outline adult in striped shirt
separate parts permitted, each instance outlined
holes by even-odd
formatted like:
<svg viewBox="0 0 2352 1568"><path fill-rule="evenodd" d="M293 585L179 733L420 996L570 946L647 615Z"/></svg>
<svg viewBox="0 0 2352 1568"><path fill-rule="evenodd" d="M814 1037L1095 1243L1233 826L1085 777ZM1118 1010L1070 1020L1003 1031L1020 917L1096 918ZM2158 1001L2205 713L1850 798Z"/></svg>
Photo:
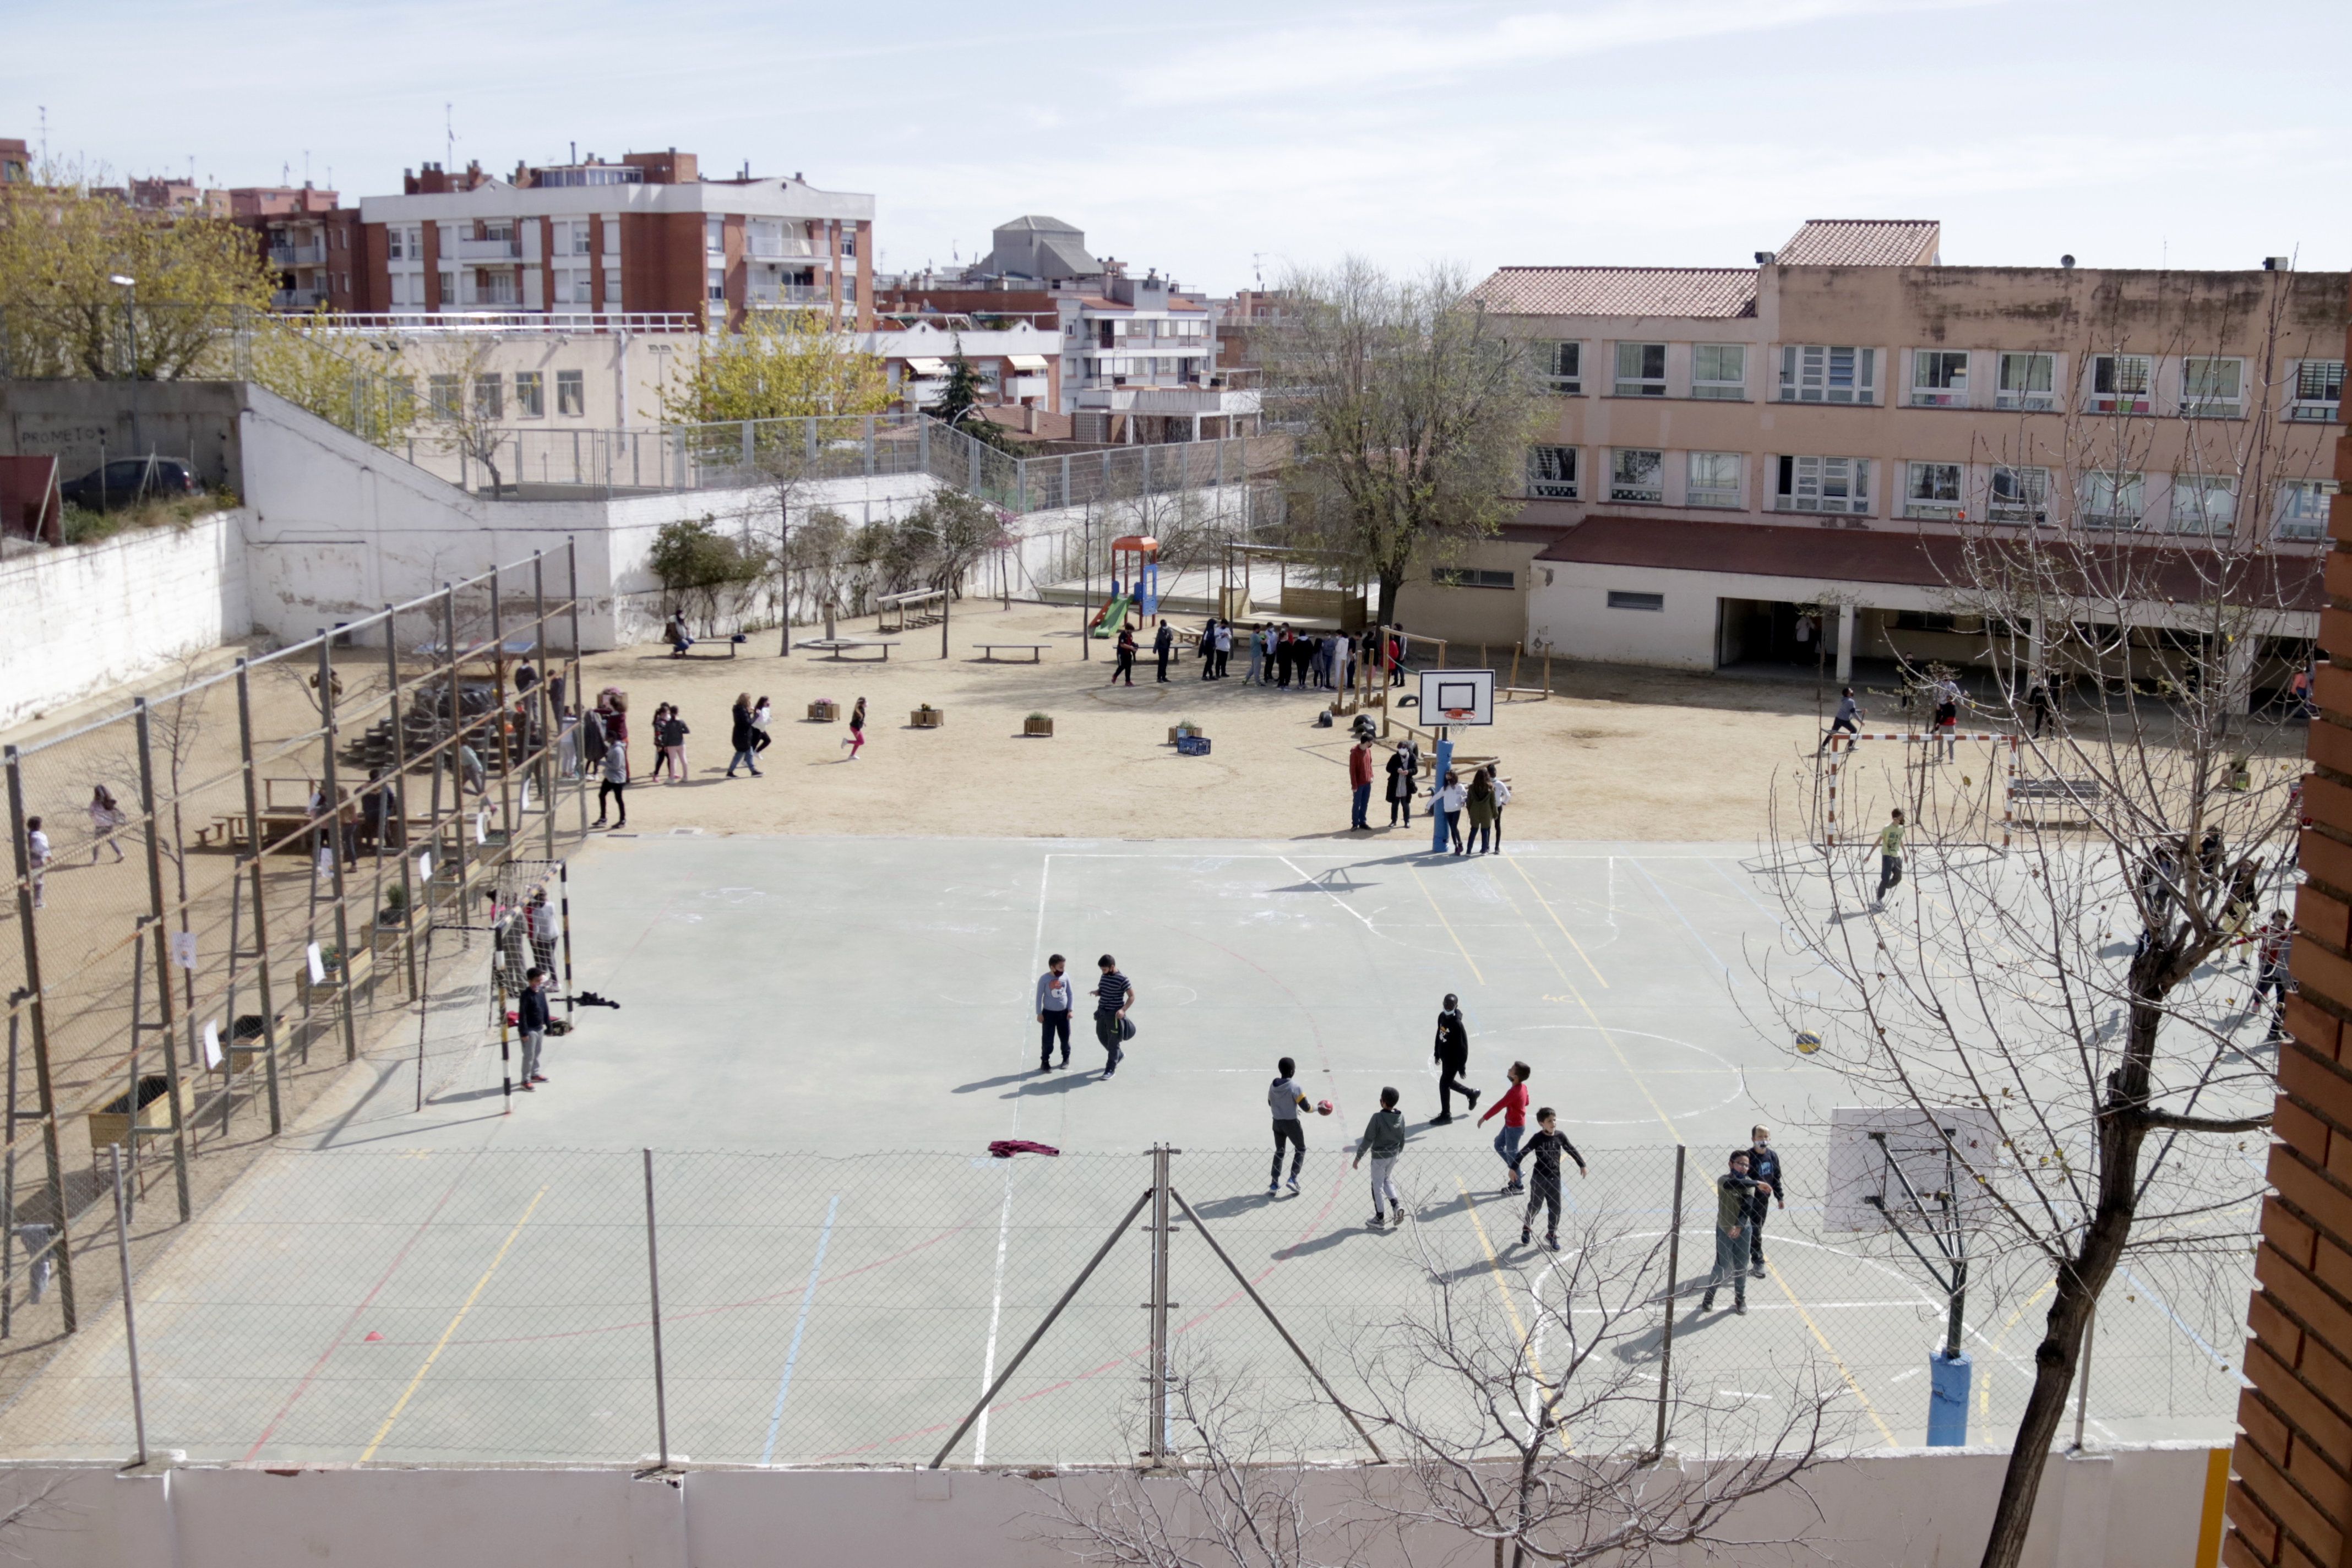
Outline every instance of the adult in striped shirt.
<svg viewBox="0 0 2352 1568"><path fill-rule="evenodd" d="M1097 999L1095 1023L1097 1038L1107 1051L1107 1064L1102 1076L1107 1079L1114 1074L1123 1057L1122 1040L1127 1026L1126 1016L1136 997L1134 984L1119 971L1115 956L1106 953L1097 961L1101 974L1097 987L1091 993Z"/></svg>

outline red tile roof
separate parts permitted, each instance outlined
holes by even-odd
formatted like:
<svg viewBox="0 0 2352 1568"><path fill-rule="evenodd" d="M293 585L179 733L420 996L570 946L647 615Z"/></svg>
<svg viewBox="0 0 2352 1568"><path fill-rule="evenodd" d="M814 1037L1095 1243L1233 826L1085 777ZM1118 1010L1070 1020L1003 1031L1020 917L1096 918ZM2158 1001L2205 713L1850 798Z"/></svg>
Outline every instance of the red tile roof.
<svg viewBox="0 0 2352 1568"><path fill-rule="evenodd" d="M1472 299L1496 312L1519 315L1573 315L1727 319L1754 315L1758 277L1754 268L1614 268L1599 267L1501 267L1472 293Z"/></svg>
<svg viewBox="0 0 2352 1568"><path fill-rule="evenodd" d="M1775 254L1776 262L1784 266L1911 266L1933 264L1939 246L1940 224L1936 220L1853 219L1838 220L1809 220Z"/></svg>

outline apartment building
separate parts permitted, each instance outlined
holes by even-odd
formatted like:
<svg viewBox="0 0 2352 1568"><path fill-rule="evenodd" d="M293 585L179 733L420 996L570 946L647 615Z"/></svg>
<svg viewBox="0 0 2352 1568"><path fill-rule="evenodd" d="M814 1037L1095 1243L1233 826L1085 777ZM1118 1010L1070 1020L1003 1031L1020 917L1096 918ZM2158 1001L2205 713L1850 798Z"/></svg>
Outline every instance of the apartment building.
<svg viewBox="0 0 2352 1568"><path fill-rule="evenodd" d="M278 275L271 308L284 311L307 312L324 306L343 311L363 309L367 279L360 259L358 210L341 207L337 191L319 189L307 182L302 186L240 187L200 193L204 198L219 198L206 208L222 207L232 222L253 232L269 267Z"/></svg>
<svg viewBox="0 0 2352 1568"><path fill-rule="evenodd" d="M1411 628L1499 644L1526 640L1580 658L1708 669L1736 663L1893 658L1981 656L1983 639L1954 626L1944 587L1957 538L1973 529L2042 530L2088 542L2151 535L2261 539L2285 556L2298 616L2317 609L2317 552L2335 480L2326 451L2340 427L2347 279L2267 265L2238 272L2189 272L1943 266L1935 221L1819 220L1744 268L1507 267L1481 283L1474 299L1522 343L1549 400L1544 434L1528 456L1524 508L1504 535L1411 585L1401 609Z"/></svg>
<svg viewBox="0 0 2352 1568"><path fill-rule="evenodd" d="M1097 258L1087 248L1084 231L1053 216L1026 214L995 228L989 257L952 276L924 274L898 279L884 289L879 307L885 313L916 319L934 311L1019 321L1059 332L1055 412L1071 416L1078 439L1128 443L1195 440L1255 433L1260 416L1257 393L1225 385L1216 370L1217 342L1208 301L1151 270L1139 279L1118 258Z"/></svg>
<svg viewBox="0 0 2352 1568"><path fill-rule="evenodd" d="M672 151L517 169L508 180L487 175L477 163L454 174L430 163L406 174L401 195L362 197L358 206L354 310L400 313L538 312L594 317L683 316L740 323L750 311L813 310L845 327L872 329L873 203L871 195L818 190L802 178L707 177L694 153Z"/></svg>
<svg viewBox="0 0 2352 1568"><path fill-rule="evenodd" d="M0 184L25 184L30 180L31 156L27 142L18 138L0 138Z"/></svg>
<svg viewBox="0 0 2352 1568"><path fill-rule="evenodd" d="M1061 336L1058 330L1018 321L983 325L968 318L942 316L914 319L883 318L877 331L860 336L858 348L881 359L894 396L893 412L913 412L934 407L946 389L951 361L960 354L972 366L980 384L982 405L1047 413L1055 409ZM1024 421L1022 428L1035 429L1035 421Z"/></svg>

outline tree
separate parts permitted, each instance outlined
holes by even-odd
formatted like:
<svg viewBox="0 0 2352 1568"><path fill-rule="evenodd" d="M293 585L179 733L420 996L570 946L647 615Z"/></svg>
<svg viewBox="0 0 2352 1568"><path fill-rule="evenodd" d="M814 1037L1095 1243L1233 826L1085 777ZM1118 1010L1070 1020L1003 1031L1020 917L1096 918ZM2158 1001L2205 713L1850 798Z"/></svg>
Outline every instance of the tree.
<svg viewBox="0 0 2352 1568"><path fill-rule="evenodd" d="M887 409L892 398L880 358L857 350L850 335L835 331L808 311L754 311L737 329L714 328L706 334L691 372L661 395L661 412L666 421L679 425L876 414Z"/></svg>
<svg viewBox="0 0 2352 1568"><path fill-rule="evenodd" d="M676 608L691 609L698 605L706 628L718 618L719 597L726 589L759 580L764 563L737 541L718 531L710 516L696 520L682 520L663 525L647 557L648 564L664 586L666 599Z"/></svg>
<svg viewBox="0 0 2352 1568"><path fill-rule="evenodd" d="M1466 283L1459 271L1442 266L1411 280L1394 279L1353 258L1332 272L1295 274L1283 285L1295 306L1266 336L1270 413L1297 431L1296 452L1284 479L1295 542L1322 549L1381 584L1382 619L1393 621L1399 591L1416 559L1443 559L1470 541L1493 535L1518 506L1527 451L1541 406L1517 350L1481 310L1465 303Z"/></svg>
<svg viewBox="0 0 2352 1568"><path fill-rule="evenodd" d="M2022 816L2007 855L1938 849L1938 839L1978 837L1988 809L1931 765L1906 764L1901 784L1914 818L1914 872L1883 910L1865 879L1874 870L1846 850L1777 857L1771 868L1785 949L1757 960L1780 1029L1819 1034L1822 1055L1876 1098L1913 1111L1937 1163L1949 1149L1971 1219L1970 1264L2050 1290L2050 1306L1982 1562L2000 1568L2018 1563L2095 1302L2118 1268L2185 1270L2191 1286L2242 1297L2263 1173L2243 1153L2244 1136L2269 1125L2273 1073L2240 1037L2263 1010L2226 964L2246 962L2252 921L2284 897L2298 809L2286 705L2249 712L2256 688L2302 664L2288 611L2319 561L2273 548L2263 499L2297 461L2271 422L2282 373L2274 312L2244 419L2187 418L2174 486L2190 485L2198 532L2135 536L2140 506L2117 476L2136 477L2150 459L2151 419L2069 415L2053 438L2022 418L2007 471L2047 474L2038 494L2011 496L2003 525L1972 523L1934 543L1957 624L1980 626L1979 659L1996 671L1988 718L2018 735L2021 775L2064 793L2070 825ZM1818 779L1800 773L1775 789L1775 837L1824 839ZM2035 698L2071 680L2085 688L2088 710L2037 736ZM1845 822L1872 770L1849 763L1839 782ZM1994 1149L1976 1152L1944 1128L1965 1122L1990 1128Z"/></svg>
<svg viewBox="0 0 2352 1568"><path fill-rule="evenodd" d="M427 395L421 417L431 441L442 450L482 466L489 474L491 497L497 498L504 488L499 460L500 450L514 434L508 426L494 339L472 334L452 334L413 351L426 377Z"/></svg>
<svg viewBox="0 0 2352 1568"><path fill-rule="evenodd" d="M987 387L963 351L958 332L945 383L932 413L942 423L987 446L1001 450L1010 450L1011 443L1004 429L987 418L982 409Z"/></svg>
<svg viewBox="0 0 2352 1568"><path fill-rule="evenodd" d="M943 488L933 492L906 520L905 527L920 551L924 573L941 593L941 657L949 657L949 605L967 572L1003 537L1003 516L995 506L959 489Z"/></svg>
<svg viewBox="0 0 2352 1568"><path fill-rule="evenodd" d="M249 346L247 353L251 379L302 408L376 445L393 446L405 438L417 424L419 413L412 379L401 374L397 345L380 342L382 365L371 364L344 353L330 335L340 324L338 313L323 307L294 324L264 319L248 319Z"/></svg>
<svg viewBox="0 0 2352 1568"><path fill-rule="evenodd" d="M95 189L79 170L52 166L0 201L0 374L20 378L168 379L196 373L214 359L224 334L246 313L268 310L275 283L251 233L217 218L168 216L134 210L118 195Z"/></svg>
<svg viewBox="0 0 2352 1568"><path fill-rule="evenodd" d="M796 576L812 586L812 594L824 618L825 638L830 641L835 635L835 616L842 599L845 576L852 563L850 558L852 531L845 517L834 509L820 506L791 530L777 555L783 581L784 617L789 623L793 577Z"/></svg>

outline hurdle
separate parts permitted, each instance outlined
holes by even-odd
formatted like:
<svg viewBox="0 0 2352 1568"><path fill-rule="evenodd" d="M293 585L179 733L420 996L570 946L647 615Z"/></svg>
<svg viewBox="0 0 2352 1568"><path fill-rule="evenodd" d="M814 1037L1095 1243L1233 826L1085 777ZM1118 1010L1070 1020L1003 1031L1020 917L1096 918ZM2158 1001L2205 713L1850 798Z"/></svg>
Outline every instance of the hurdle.
<svg viewBox="0 0 2352 1568"><path fill-rule="evenodd" d="M2003 795L2000 837L1997 847L2005 852L2011 846L2020 785L2019 764L2021 737L1990 731L1957 731L1947 733L1931 731L1921 731L1833 733L1830 739L1825 776L1826 807L1823 845L1826 849L1838 847L1839 776L1843 756L1860 742L1887 742L1913 744L1966 741L1992 742L2008 748L2007 773Z"/></svg>

